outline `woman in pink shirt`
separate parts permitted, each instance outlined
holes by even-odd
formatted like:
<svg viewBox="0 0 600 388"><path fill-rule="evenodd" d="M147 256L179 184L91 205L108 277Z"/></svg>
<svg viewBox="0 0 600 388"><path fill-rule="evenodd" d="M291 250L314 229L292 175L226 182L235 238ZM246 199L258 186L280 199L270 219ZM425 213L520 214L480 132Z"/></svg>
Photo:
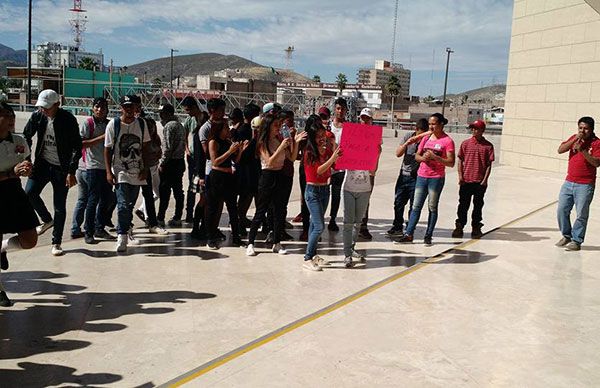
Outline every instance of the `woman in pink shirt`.
<svg viewBox="0 0 600 388"><path fill-rule="evenodd" d="M428 223L424 238L425 245L431 245L433 233L438 216L438 203L445 180L445 168L455 166L455 149L454 140L444 132L444 126L449 122L441 113L435 113L429 119L429 130L433 133L429 136L425 136L419 145L415 158L420 164L418 171L414 198L414 202L406 232L398 242L412 242L415 229L418 222L426 198L428 197L428 206L429 210Z"/></svg>

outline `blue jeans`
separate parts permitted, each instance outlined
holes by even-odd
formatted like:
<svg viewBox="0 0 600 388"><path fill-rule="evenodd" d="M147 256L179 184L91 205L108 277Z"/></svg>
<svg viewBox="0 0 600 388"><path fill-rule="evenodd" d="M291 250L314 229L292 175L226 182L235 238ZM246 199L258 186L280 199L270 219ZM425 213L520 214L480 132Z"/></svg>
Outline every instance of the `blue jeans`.
<svg viewBox="0 0 600 388"><path fill-rule="evenodd" d="M557 217L560 230L563 236L569 238L577 243L582 244L584 240L589 214L589 208L594 194L595 186L592 184L581 184L565 181L560 190ZM570 214L573 207L575 205L577 216L575 222L571 226Z"/></svg>
<svg viewBox="0 0 600 388"><path fill-rule="evenodd" d="M308 242L304 260L311 260L316 254L317 246L319 238L324 229L324 218L326 209L329 201L330 191L330 186L316 186L309 184L307 184L304 196L305 201L310 213L310 222L308 234Z"/></svg>
<svg viewBox="0 0 600 388"><path fill-rule="evenodd" d="M410 202L408 217L410 220L410 215L412 211L416 181L415 177L404 175L402 173L398 176L395 187L394 208L394 217L393 226L399 229L403 229L404 225L404 210L406 205Z"/></svg>
<svg viewBox="0 0 600 388"><path fill-rule="evenodd" d="M106 215L111 201L112 189L106 178L106 171L101 169L92 169L87 170L88 192L87 205L85 211L85 231L86 235L91 236L98 231L102 231L106 225Z"/></svg>
<svg viewBox="0 0 600 388"><path fill-rule="evenodd" d="M83 224L85 211L88 203L89 194L89 190L90 186L87 177L88 176L87 171L79 168L76 172L76 177L78 185L78 198L74 210L71 230L71 234L74 235L81 233L81 225Z"/></svg>
<svg viewBox="0 0 600 388"><path fill-rule="evenodd" d="M353 192L345 190L343 191L344 209L343 232L343 245L344 255L347 257L351 257L361 226L361 221L365 215L368 207L371 194L371 192Z"/></svg>
<svg viewBox="0 0 600 388"><path fill-rule="evenodd" d="M420 217L421 212L426 198L428 197L428 205L429 211L428 222L425 237L432 237L438 217L438 205L441 193L445 182L445 178L426 178L418 176L416 182L413 207L410 216L408 225L406 229L406 235L413 235Z"/></svg>
<svg viewBox="0 0 600 388"><path fill-rule="evenodd" d="M117 207L117 234L122 235L127 234L130 228L133 218L133 210L139 194L141 186L133 185L126 183L120 183L116 185Z"/></svg>
<svg viewBox="0 0 600 388"><path fill-rule="evenodd" d="M48 183L51 183L53 190L54 222L52 244L61 244L66 216L66 204L68 189L66 182L67 173L62 171L60 167L52 165L47 162L43 159L39 158L34 165L32 174L28 179L25 190L33 207L41 219L44 223L52 221L53 217L48 210L40 196L41 192Z"/></svg>

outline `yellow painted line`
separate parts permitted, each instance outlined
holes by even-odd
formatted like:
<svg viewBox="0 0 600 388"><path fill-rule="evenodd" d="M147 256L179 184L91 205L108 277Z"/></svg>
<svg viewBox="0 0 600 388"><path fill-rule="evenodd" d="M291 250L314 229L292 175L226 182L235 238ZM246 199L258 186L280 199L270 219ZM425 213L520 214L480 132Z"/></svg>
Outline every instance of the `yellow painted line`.
<svg viewBox="0 0 600 388"><path fill-rule="evenodd" d="M424 260L413 266L398 273L384 279L370 286L336 302L326 307L278 329L204 364L161 385L161 387L179 387L237 358L278 338L296 329L308 324L361 298L393 282L417 271L440 260L447 254L459 249L463 249L478 242L478 239L471 239ZM484 236L514 224L548 208L556 204L557 200L553 202L506 223L485 233Z"/></svg>

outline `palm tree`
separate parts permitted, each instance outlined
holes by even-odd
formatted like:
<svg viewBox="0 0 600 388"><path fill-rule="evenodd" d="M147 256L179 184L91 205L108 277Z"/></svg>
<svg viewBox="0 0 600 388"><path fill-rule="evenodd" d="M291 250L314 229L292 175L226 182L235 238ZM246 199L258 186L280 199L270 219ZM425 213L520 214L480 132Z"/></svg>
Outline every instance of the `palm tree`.
<svg viewBox="0 0 600 388"><path fill-rule="evenodd" d="M339 73L336 78L336 83L340 92L340 97L342 94L343 89L345 89L347 84L347 78L345 74L341 73Z"/></svg>
<svg viewBox="0 0 600 388"><path fill-rule="evenodd" d="M97 66L97 64L96 60L90 57L84 57L79 60L78 66L80 69L91 70L95 70Z"/></svg>
<svg viewBox="0 0 600 388"><path fill-rule="evenodd" d="M312 81L316 83L320 83L321 81L321 79L319 75L314 75L312 79Z"/></svg>

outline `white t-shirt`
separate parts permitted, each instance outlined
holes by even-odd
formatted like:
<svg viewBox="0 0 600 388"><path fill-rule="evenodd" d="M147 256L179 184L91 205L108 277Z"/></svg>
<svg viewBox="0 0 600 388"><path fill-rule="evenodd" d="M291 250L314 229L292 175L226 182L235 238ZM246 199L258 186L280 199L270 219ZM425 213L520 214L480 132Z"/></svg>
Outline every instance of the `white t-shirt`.
<svg viewBox="0 0 600 388"><path fill-rule="evenodd" d="M343 190L351 192L369 192L372 190L370 174L370 170L346 170L346 172L343 184Z"/></svg>
<svg viewBox="0 0 600 388"><path fill-rule="evenodd" d="M107 125L106 130L105 143L105 147L114 147L113 153L112 170L113 174L117 177L117 183L126 183L134 185L145 185L147 181L139 179L139 174L143 168L142 153L142 142L146 143L150 141L149 130L145 127L142 141L142 133L141 128L137 119L128 125L121 120L120 127L119 137L115 143L114 118Z"/></svg>
<svg viewBox="0 0 600 388"><path fill-rule="evenodd" d="M208 144L209 140L208 139L209 133L211 129L211 122L209 119L207 122L203 124L199 130L199 138L201 142L202 143L207 145L207 150L208 148ZM205 169L205 173L207 176L210 174L212 167L212 163L209 157L206 162Z"/></svg>
<svg viewBox="0 0 600 388"><path fill-rule="evenodd" d="M342 127L337 127L335 126L333 121L331 121L330 126L331 131L334 135L336 144L339 145L341 144ZM336 170L332 168L332 174L340 173L344 171L338 170Z"/></svg>
<svg viewBox="0 0 600 388"><path fill-rule="evenodd" d="M41 154L42 158L52 165L56 166L60 166L60 160L58 154L56 143L55 132L53 124L53 119L48 118L48 121L45 133L44 133L42 153Z"/></svg>
<svg viewBox="0 0 600 388"><path fill-rule="evenodd" d="M24 161L30 154L30 150L25 139L22 136L14 134L9 134L10 139L6 139L0 142L0 172L7 172L13 170L14 166Z"/></svg>

